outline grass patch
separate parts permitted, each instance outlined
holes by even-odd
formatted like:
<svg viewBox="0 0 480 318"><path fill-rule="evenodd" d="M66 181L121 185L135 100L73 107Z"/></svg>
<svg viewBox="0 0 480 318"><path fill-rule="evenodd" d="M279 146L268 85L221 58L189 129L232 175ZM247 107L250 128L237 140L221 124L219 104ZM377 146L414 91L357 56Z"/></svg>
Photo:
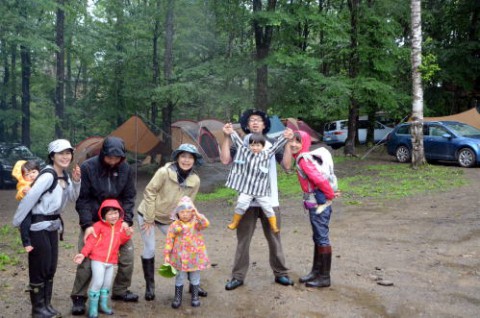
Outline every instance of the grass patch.
<svg viewBox="0 0 480 318"><path fill-rule="evenodd" d="M392 165L385 165L368 165L364 167L357 173L353 176L343 178L339 178L339 188L342 193L342 203L350 205L361 205L363 200L367 198L379 200L387 199L398 199L420 194L446 191L450 189L462 186L467 184L463 170L450 167L426 165L418 170L412 170L408 164L398 164ZM287 174L282 169L278 169L278 186L281 197L294 197L299 200L301 199L301 192L296 173ZM206 194L198 194L197 200L201 201L218 200L226 200L233 205L236 199L236 192L230 189L224 187L220 187L214 192ZM344 157L335 157L335 163L337 164L346 160Z"/></svg>
<svg viewBox="0 0 480 318"><path fill-rule="evenodd" d="M354 176L339 179L339 187L347 204L350 202L357 204L362 198L385 199L398 199L420 194L427 193L439 192L462 186L467 184L467 180L463 176L463 170L447 167L427 165L417 170L412 170L408 164L397 164L395 165L373 165L364 167L362 174L358 174Z"/></svg>
<svg viewBox="0 0 480 318"><path fill-rule="evenodd" d="M0 252L0 271L4 271L6 268L6 266L10 266L19 264L20 260L19 255L27 252L23 248L18 230L9 225L4 225L0 227L0 244L2 252Z"/></svg>

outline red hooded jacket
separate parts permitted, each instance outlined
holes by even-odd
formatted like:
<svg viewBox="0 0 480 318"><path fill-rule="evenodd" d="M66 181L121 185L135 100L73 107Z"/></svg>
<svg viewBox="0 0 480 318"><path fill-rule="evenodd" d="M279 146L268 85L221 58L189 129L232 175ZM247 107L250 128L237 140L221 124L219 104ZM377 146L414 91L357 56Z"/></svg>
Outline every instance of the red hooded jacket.
<svg viewBox="0 0 480 318"><path fill-rule="evenodd" d="M334 192L327 178L321 173L316 169L315 165L307 160L301 158L298 163L298 164L308 177L305 179L297 172L298 179L301 187L304 192L311 192L315 189L319 189L322 193L323 192L327 200L332 200L335 196ZM296 131L293 133L297 133L301 136L302 142L302 149L297 153L292 156L296 159L302 153L309 152L311 144L311 138L309 134L303 131Z"/></svg>
<svg viewBox="0 0 480 318"><path fill-rule="evenodd" d="M97 236L96 239L93 234L89 236L86 243L81 252L86 257L88 257L92 260L113 264L118 264L118 254L120 246L126 243L131 237L126 235L125 231L121 231L124 213L124 211L117 200L113 199L105 199L102 203L98 211L98 215L100 220L94 223L93 227ZM102 215L102 210L109 207L117 209L121 212L118 221L113 225L107 222Z"/></svg>

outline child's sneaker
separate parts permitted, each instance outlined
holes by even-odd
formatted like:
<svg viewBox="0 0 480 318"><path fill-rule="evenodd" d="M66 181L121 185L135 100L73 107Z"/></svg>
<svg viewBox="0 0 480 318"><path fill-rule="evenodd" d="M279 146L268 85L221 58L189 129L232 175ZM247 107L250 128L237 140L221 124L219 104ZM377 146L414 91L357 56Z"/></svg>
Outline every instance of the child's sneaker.
<svg viewBox="0 0 480 318"><path fill-rule="evenodd" d="M316 214L320 214L328 207L332 204L332 201L331 200L327 200L326 203L319 205L318 206L316 210Z"/></svg>

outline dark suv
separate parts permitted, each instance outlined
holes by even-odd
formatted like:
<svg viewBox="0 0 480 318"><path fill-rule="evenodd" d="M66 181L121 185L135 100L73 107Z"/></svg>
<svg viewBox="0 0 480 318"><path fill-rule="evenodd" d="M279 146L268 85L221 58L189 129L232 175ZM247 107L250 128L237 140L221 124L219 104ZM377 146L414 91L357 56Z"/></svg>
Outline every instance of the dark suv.
<svg viewBox="0 0 480 318"><path fill-rule="evenodd" d="M34 160L38 162L42 168L46 165L44 160L35 155L31 152L29 148L19 143L0 143L0 188L12 187L16 185L17 180L12 176L13 167L18 160Z"/></svg>

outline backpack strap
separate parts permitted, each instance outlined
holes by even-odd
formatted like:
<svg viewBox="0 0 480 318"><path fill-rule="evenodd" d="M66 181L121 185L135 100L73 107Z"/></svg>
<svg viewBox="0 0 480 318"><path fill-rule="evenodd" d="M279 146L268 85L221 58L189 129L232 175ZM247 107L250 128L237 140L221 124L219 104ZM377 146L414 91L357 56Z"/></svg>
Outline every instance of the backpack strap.
<svg viewBox="0 0 480 318"><path fill-rule="evenodd" d="M42 169L36 179L32 184L31 186L33 186L36 180L42 175L46 173L51 173L53 176L53 181L50 187L41 194L40 199L46 193L52 193L56 186L57 186L58 180L58 176L56 172L53 168L47 167L43 169Z"/></svg>

